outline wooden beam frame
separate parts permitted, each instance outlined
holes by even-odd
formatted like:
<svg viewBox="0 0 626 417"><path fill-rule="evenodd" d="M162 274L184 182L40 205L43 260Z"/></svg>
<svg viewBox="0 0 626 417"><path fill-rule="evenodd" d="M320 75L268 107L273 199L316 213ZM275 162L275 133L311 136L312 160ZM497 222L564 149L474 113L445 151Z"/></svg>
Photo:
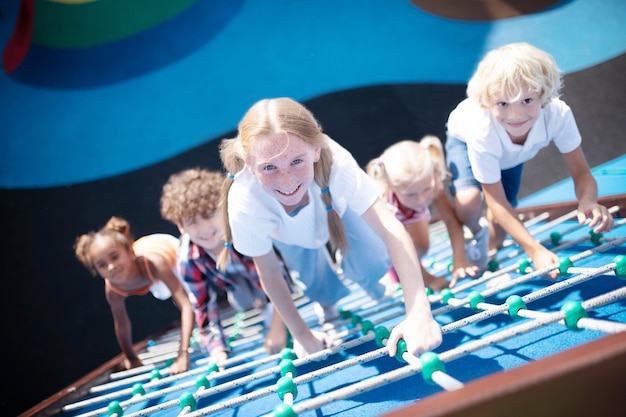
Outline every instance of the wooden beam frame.
<svg viewBox="0 0 626 417"><path fill-rule="evenodd" d="M622 332L600 338L576 347L513 369L499 372L469 383L459 390L432 395L402 409L385 414L384 417L487 417L496 416L519 417L552 417L565 416L569 417L584 416L620 417L624 415L624 388L626 384L626 333Z"/></svg>
<svg viewBox="0 0 626 417"><path fill-rule="evenodd" d="M526 220L547 212L550 216L548 220L552 220L570 212L578 207L578 202L574 200L569 202L556 203L518 208L516 210L523 220ZM598 202L608 208L615 206L619 206L619 211L613 215L616 217L621 218L626 218L626 193L602 197L598 199Z"/></svg>

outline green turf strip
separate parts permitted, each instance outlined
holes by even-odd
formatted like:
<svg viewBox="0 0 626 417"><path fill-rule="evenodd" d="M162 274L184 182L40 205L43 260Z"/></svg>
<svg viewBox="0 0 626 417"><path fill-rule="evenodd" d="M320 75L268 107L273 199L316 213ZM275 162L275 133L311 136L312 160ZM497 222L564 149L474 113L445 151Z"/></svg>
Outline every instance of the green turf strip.
<svg viewBox="0 0 626 417"><path fill-rule="evenodd" d="M152 27L182 12L196 2L195 0L98 0L77 4L65 4L47 0L36 0L32 43L53 48L68 49L86 48L104 44L129 37L148 28Z"/></svg>

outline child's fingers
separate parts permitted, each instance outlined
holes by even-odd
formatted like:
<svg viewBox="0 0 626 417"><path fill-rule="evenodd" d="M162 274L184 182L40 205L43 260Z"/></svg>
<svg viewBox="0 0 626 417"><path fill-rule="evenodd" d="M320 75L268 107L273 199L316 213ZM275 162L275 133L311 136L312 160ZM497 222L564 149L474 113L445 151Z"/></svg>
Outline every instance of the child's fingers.
<svg viewBox="0 0 626 417"><path fill-rule="evenodd" d="M602 213L598 220L597 225L594 229L594 232L597 233L607 232L612 230L614 225L614 220L612 215L606 209L602 211ZM590 223L590 227L594 227L591 225Z"/></svg>
<svg viewBox="0 0 626 417"><path fill-rule="evenodd" d="M584 224L587 222L588 216L584 211L579 210L577 213L577 218L580 225Z"/></svg>
<svg viewBox="0 0 626 417"><path fill-rule="evenodd" d="M397 343L400 338L400 335L394 329L391 333L388 340L387 339L387 344L389 355L390 357L394 357L396 353L397 347Z"/></svg>

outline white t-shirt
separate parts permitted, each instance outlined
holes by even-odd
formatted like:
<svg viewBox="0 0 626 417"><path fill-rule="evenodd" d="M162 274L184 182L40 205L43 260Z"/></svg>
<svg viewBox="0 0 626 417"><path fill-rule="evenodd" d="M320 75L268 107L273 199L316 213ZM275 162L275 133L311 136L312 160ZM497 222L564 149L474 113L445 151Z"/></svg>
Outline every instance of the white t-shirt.
<svg viewBox="0 0 626 417"><path fill-rule="evenodd" d="M553 141L561 153L567 153L576 149L581 143L581 137L571 110L567 104L559 99L554 99L541 110L539 117L531 129L527 139L523 145L514 144L505 130L493 117L490 111L482 108L474 100L467 98L458 105L450 114L447 125L448 135L467 143L469 159L475 179L481 183L490 184L500 181L501 177L501 170L512 168L531 159L543 148Z"/></svg>
<svg viewBox="0 0 626 417"><path fill-rule="evenodd" d="M247 168L236 174L228 196L228 210L233 239L233 246L241 253L248 256L262 256L272 251L273 239L291 245L312 249L320 248L329 241L329 236L326 207L322 201L320 188L314 181L308 190L309 203L298 211L293 217L287 214L279 201L265 192L255 176ZM327 138L333 157L329 186L332 199L332 207L342 216L348 208L361 216L374 203L378 196L375 186L350 153L330 138Z"/></svg>

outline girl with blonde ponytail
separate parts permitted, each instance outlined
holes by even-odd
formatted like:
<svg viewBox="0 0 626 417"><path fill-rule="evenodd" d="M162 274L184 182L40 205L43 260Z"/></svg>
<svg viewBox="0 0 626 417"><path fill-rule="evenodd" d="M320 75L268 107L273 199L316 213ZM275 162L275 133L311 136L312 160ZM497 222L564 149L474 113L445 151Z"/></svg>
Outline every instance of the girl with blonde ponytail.
<svg viewBox="0 0 626 417"><path fill-rule="evenodd" d="M296 353L301 357L331 345L331 339L324 332L312 332L299 315L281 272L281 266L274 255L273 246L279 250L289 268L298 272L306 296L319 304L321 313L329 313L339 300L349 293L329 261L327 245L341 250L342 258L341 268L345 277L359 285L374 299L383 298L386 289L379 281L389 269L391 259L402 282L407 316L392 332L388 343L390 355L395 355L397 341L403 337L410 352L418 354L438 346L441 341L441 331L431 314L417 257L410 237L402 225L385 206L378 196L375 186L348 151L324 134L313 114L301 104L289 98L263 99L252 106L239 123L237 139L225 139L221 145L220 154L228 176L223 188L222 201L226 246L232 245L238 252L253 258L263 287L293 336ZM227 262L226 254L220 261Z"/></svg>
<svg viewBox="0 0 626 417"><path fill-rule="evenodd" d="M445 162L443 147L438 137L429 135L422 138L419 142L411 140L402 140L390 146L379 156L368 163L366 169L368 174L379 186L379 193L392 212L403 224L412 238L418 257L424 256L429 249L429 225L431 218L429 207L433 206L445 224L451 240L453 255L452 278L450 282L442 277L435 277L422 268L425 284L434 291L438 291L449 286L454 286L458 278L475 277L481 269L487 266L474 264L480 256L471 258L474 253L471 241L465 242L463 232L463 226L456 216L454 209L444 191L444 185L448 178ZM390 274L392 281L396 274L392 267Z"/></svg>

